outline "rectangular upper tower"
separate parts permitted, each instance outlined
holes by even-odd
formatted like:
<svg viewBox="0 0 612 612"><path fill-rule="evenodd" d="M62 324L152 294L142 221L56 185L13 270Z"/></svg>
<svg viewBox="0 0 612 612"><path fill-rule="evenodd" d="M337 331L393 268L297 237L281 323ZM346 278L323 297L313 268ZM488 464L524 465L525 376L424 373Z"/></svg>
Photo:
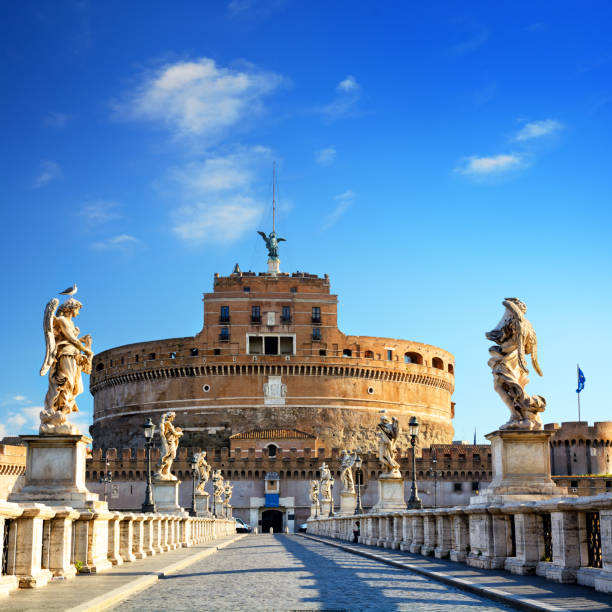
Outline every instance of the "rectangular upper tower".
<svg viewBox="0 0 612 612"><path fill-rule="evenodd" d="M337 296L330 293L329 277L298 272L291 274L261 274L236 272L226 277L215 275L213 293L204 293L204 327L202 332L208 347L217 347L214 351L219 354L281 355L309 354L314 355L325 354L326 344L323 339L338 335L337 322Z"/></svg>

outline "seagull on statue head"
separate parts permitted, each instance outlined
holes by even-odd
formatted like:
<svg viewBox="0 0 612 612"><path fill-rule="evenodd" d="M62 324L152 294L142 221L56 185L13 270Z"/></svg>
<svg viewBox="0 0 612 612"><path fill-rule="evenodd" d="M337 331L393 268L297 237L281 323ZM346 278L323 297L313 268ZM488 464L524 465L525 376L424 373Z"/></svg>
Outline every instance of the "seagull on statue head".
<svg viewBox="0 0 612 612"><path fill-rule="evenodd" d="M67 288L63 291L59 293L59 295L63 295L72 296L76 294L78 289L76 284L75 282L72 286Z"/></svg>

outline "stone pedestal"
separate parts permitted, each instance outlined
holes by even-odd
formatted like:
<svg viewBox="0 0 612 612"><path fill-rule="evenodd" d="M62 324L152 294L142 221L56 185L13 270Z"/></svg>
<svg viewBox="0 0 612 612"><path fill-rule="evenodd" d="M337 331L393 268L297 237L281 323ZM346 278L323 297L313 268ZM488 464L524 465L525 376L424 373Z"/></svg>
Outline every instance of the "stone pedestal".
<svg viewBox="0 0 612 612"><path fill-rule="evenodd" d="M319 518L325 518L329 517L330 507L333 502L329 500L321 500L320 505L319 514Z"/></svg>
<svg viewBox="0 0 612 612"><path fill-rule="evenodd" d="M271 274L275 275L279 274L280 259L275 259L269 258L267 262L268 264L268 273Z"/></svg>
<svg viewBox="0 0 612 612"><path fill-rule="evenodd" d="M346 516L354 515L356 507L356 493L352 492L341 492L341 500L339 512L339 515Z"/></svg>
<svg viewBox="0 0 612 612"><path fill-rule="evenodd" d="M311 507L310 519L314 519L319 517L321 516L319 503L315 504L312 504Z"/></svg>
<svg viewBox="0 0 612 612"><path fill-rule="evenodd" d="M386 475L382 474L378 480L379 499L375 506L372 508L371 512L384 512L401 511L406 510L407 506L404 497L404 483L403 478L391 475Z"/></svg>
<svg viewBox="0 0 612 612"><path fill-rule="evenodd" d="M93 439L84 435L23 435L19 438L24 441L27 447L25 486L17 493L9 496L9 501L22 502L40 502L49 505L60 505L79 509L95 507L99 509L106 508L106 502L99 502L99 495L88 491L85 484L86 455L87 447Z"/></svg>
<svg viewBox="0 0 612 612"><path fill-rule="evenodd" d="M196 516L201 517L207 517L211 516L209 509L209 494L207 493L200 494L196 493L195 499L196 503Z"/></svg>
<svg viewBox="0 0 612 612"><path fill-rule="evenodd" d="M567 488L557 486L551 477L549 441L554 432L545 430L539 431L499 430L485 435L491 444L493 478L489 486L478 495L470 497L470 504L503 503L509 501L534 501L568 494Z"/></svg>
<svg viewBox="0 0 612 612"><path fill-rule="evenodd" d="M175 480L153 480L152 484L155 503L157 512L167 514L173 514L177 513L186 514L183 508L179 506L178 500L179 492L179 486L181 481Z"/></svg>

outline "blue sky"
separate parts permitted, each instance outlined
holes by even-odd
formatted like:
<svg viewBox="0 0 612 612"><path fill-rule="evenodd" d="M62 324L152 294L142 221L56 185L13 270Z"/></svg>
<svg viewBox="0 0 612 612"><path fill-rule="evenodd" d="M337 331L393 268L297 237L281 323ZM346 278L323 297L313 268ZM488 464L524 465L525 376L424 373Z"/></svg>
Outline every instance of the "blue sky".
<svg viewBox="0 0 612 612"><path fill-rule="evenodd" d="M0 402L0 435L34 431L47 384L38 374L44 350L41 322L44 305L58 291L76 281L85 306L79 318L80 329L93 335L95 351L135 341L195 334L202 328L201 293L211 290L213 273L228 274L236 261L244 269L265 270L266 254L256 230L271 226L271 168L274 160L278 169L278 231L289 241L281 247L282 270L331 274L332 290L340 295L340 326L345 333L405 338L441 346L456 355L456 438L469 439L493 430L507 419L506 409L492 389L484 332L498 323L506 295L523 299L538 336L543 379L533 373L529 391L548 398L544 422L576 420L576 362L584 369L583 416L590 421L610 419L609 368L611 280L611 179L612 50L609 28L612 11L608 2L380 3L233 0L229 2L40 2L4 3L0 9L2 63L2 174L4 286ZM83 394L78 422L86 426L91 420L92 398Z"/></svg>

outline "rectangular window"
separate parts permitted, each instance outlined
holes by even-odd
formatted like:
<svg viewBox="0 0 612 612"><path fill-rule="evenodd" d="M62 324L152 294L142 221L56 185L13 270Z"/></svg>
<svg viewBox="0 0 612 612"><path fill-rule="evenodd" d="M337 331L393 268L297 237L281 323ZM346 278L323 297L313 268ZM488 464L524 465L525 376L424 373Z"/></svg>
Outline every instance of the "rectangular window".
<svg viewBox="0 0 612 612"><path fill-rule="evenodd" d="M260 323L261 321L261 315L260 306L252 306L251 309L251 322L256 323Z"/></svg>
<svg viewBox="0 0 612 612"><path fill-rule="evenodd" d="M284 323L290 323L291 321L291 310L290 306L283 306L282 309L281 322Z"/></svg>
<svg viewBox="0 0 612 612"><path fill-rule="evenodd" d="M264 336L264 353L267 355L278 355L279 338L276 336Z"/></svg>
<svg viewBox="0 0 612 612"><path fill-rule="evenodd" d="M320 349L319 352L319 356L326 356L327 352L326 349Z"/></svg>
<svg viewBox="0 0 612 612"><path fill-rule="evenodd" d="M312 307L312 323L315 324L320 324L321 322L321 312L320 307Z"/></svg>
<svg viewBox="0 0 612 612"><path fill-rule="evenodd" d="M318 328L313 328L312 333L312 340L315 341L320 341L321 339L321 330Z"/></svg>
<svg viewBox="0 0 612 612"><path fill-rule="evenodd" d="M220 333L220 340L223 341L229 341L230 337L230 335L229 328L225 327L222 327Z"/></svg>
<svg viewBox="0 0 612 612"><path fill-rule="evenodd" d="M191 356L198 356L199 352L200 351L196 348L191 348L190 352Z"/></svg>
<svg viewBox="0 0 612 612"><path fill-rule="evenodd" d="M389 349L388 348L386 352L387 356L387 360L393 360L393 351Z"/></svg>
<svg viewBox="0 0 612 612"><path fill-rule="evenodd" d="M250 287L246 286L242 288L245 293L249 293L250 291Z"/></svg>
<svg viewBox="0 0 612 612"><path fill-rule="evenodd" d="M229 323L230 319L230 307L228 306L221 306L220 313L220 322L223 323Z"/></svg>
<svg viewBox="0 0 612 612"><path fill-rule="evenodd" d="M471 487L472 485L472 491L478 491L479 489L479 482L473 481Z"/></svg>
<svg viewBox="0 0 612 612"><path fill-rule="evenodd" d="M462 483L454 483L454 492L458 493L462 492Z"/></svg>
<svg viewBox="0 0 612 612"><path fill-rule="evenodd" d="M216 355L221 355L221 349L219 348L214 348L213 350L213 354Z"/></svg>
<svg viewBox="0 0 612 612"><path fill-rule="evenodd" d="M286 337L280 336L280 354L285 355L293 355L293 337L289 336L290 337Z"/></svg>

